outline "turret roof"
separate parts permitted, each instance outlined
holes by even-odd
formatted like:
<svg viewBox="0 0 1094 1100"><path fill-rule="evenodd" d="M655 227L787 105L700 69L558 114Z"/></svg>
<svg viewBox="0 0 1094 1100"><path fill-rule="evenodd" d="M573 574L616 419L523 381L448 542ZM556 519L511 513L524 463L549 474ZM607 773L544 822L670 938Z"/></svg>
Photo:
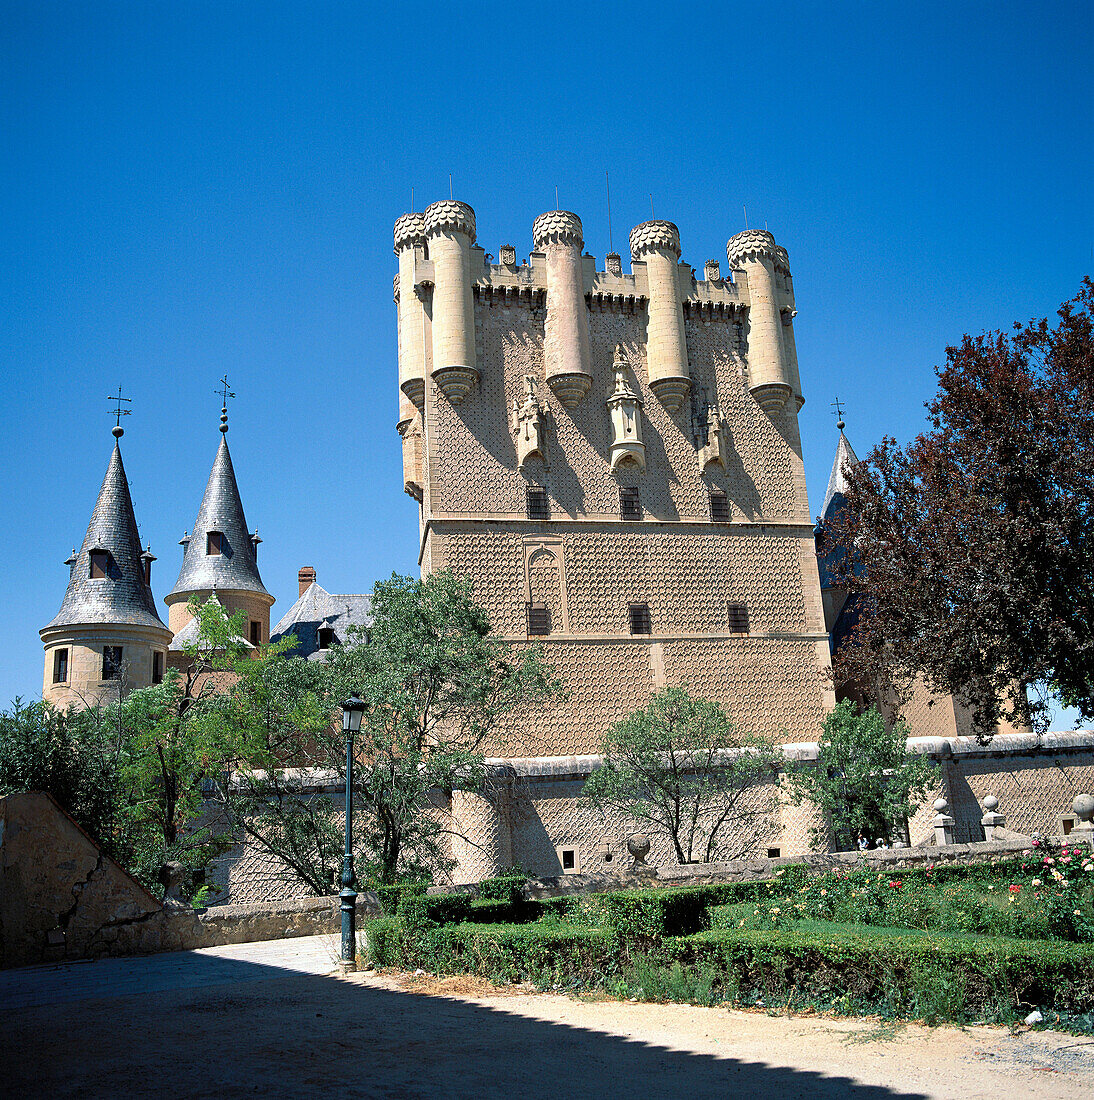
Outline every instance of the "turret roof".
<svg viewBox="0 0 1094 1100"><path fill-rule="evenodd" d="M60 611L42 632L61 627L84 625L123 625L167 629L157 613L151 589L146 581L142 552L133 506L119 446L116 442L109 463L81 549L70 562L70 577ZM108 556L105 577L90 578L90 555L92 550L105 551Z"/></svg>
<svg viewBox="0 0 1094 1100"><path fill-rule="evenodd" d="M248 529L226 439L223 434L193 529L185 547L183 562L177 581L167 597L217 589L229 591L248 591L269 595L262 582L257 565L253 536ZM207 554L209 532L219 532L222 537L222 553Z"/></svg>
<svg viewBox="0 0 1094 1100"><path fill-rule="evenodd" d="M367 628L372 622L371 606L373 597L367 594L330 594L316 582L312 582L271 631L271 642L277 642L290 635L297 637L297 645L292 652L292 656L303 656L310 660L320 660L325 658L327 652L318 648L318 630L323 627L332 630L336 644L347 645L363 640L350 631L355 627Z"/></svg>
<svg viewBox="0 0 1094 1100"><path fill-rule="evenodd" d="M836 453L821 512L821 520L828 520L844 501L848 484L845 471L849 467L857 464L858 460L845 434L841 428Z"/></svg>

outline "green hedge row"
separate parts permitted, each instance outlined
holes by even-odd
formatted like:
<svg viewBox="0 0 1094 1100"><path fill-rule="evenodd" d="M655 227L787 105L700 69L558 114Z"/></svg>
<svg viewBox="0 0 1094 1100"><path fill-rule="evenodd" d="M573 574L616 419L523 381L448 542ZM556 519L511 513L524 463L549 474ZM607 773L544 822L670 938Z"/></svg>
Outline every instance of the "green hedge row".
<svg viewBox="0 0 1094 1100"><path fill-rule="evenodd" d="M979 1019L1006 1022L1025 1015L1033 1007L1072 1014L1094 1012L1094 946L985 938L822 934L793 931L710 930L689 936L630 943L615 930L550 923L511 925L455 924L423 929L406 928L399 921L382 917L367 924L367 953L375 964L425 969L436 974L473 973L495 981L531 981L543 988L600 991L622 996L822 1009L961 1022Z"/></svg>

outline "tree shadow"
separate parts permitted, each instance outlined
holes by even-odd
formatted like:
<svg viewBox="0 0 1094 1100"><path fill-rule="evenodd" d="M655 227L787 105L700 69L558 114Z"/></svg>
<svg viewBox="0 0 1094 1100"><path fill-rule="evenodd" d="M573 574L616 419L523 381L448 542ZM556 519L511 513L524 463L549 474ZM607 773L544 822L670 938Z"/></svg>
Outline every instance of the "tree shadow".
<svg viewBox="0 0 1094 1100"><path fill-rule="evenodd" d="M572 1025L543 1021L462 1000L375 988L328 976L199 951L149 957L61 967L37 967L0 974L0 998L8 1009L0 1047L7 1095L65 1097L159 1097L166 1090L189 1097L314 1096L321 1090L352 1097L511 1097L515 1095L662 1097L802 1097L853 1100L921 1100L923 1094L855 1083L851 1079L730 1057L691 1053Z"/></svg>

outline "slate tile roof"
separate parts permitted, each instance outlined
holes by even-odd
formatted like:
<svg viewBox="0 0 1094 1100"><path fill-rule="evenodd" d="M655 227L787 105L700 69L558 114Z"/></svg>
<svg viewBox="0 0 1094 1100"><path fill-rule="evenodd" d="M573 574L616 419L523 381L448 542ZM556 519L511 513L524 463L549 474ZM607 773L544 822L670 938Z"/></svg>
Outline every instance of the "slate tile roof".
<svg viewBox="0 0 1094 1100"><path fill-rule="evenodd" d="M271 642L278 641L289 635L297 636L297 646L289 655L305 657L310 660L325 660L326 650L319 650L318 631L323 628L332 629L336 644L350 644L362 636L350 634L350 627L367 627L371 622L371 594L330 594L315 581L304 592L271 631Z"/></svg>
<svg viewBox="0 0 1094 1100"><path fill-rule="evenodd" d="M110 460L81 549L70 566L70 577L60 611L42 631L77 625L116 624L167 629L157 613L151 589L145 580L141 546L131 497L119 446L116 442ZM105 550L108 556L106 577L95 579L90 578L90 554L91 550Z"/></svg>
<svg viewBox="0 0 1094 1100"><path fill-rule="evenodd" d="M248 591L269 595L262 582L257 564L254 544L247 525L226 438L222 436L202 501L185 549L183 561L178 578L169 596L216 589L224 591ZM210 531L222 534L223 552L219 554L207 554L207 537Z"/></svg>

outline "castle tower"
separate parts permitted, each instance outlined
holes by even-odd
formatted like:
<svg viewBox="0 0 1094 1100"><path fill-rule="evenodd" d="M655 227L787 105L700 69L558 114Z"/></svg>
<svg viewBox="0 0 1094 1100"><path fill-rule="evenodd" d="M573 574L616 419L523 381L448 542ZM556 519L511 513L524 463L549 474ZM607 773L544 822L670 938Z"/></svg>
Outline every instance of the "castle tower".
<svg viewBox="0 0 1094 1100"><path fill-rule="evenodd" d="M152 554L142 549L119 445L116 441L80 551L69 558L70 576L59 614L39 632L45 649L43 698L58 707L99 705L116 701L130 691L162 680L171 633L159 618L150 586ZM124 434L120 426L113 429L117 441Z"/></svg>
<svg viewBox="0 0 1094 1100"><path fill-rule="evenodd" d="M258 534L249 532L226 438L228 428L226 410L222 408L220 429L222 436L193 529L179 541L184 549L183 562L173 590L164 598L169 610L169 625L175 640L172 649L180 648L180 643L197 640L181 634L193 620L187 602L195 595L202 604L214 593L230 615L243 608L247 616L246 640L256 645L269 641L270 609L275 600L264 587L257 565Z"/></svg>
<svg viewBox="0 0 1094 1100"><path fill-rule="evenodd" d="M422 575L447 567L470 577L497 633L517 644L539 643L567 686L570 696L496 734L484 748L545 794L516 793L507 821L478 822L475 841L545 875L590 866L625 848L580 802L581 762L599 751L606 730L663 686L678 685L721 703L739 728L781 740L814 740L834 699L826 676L830 665L797 420L797 384L782 318L793 312L788 261L769 234L740 256L736 281L710 262L702 280L681 259L679 232L671 222L644 223L631 233L632 271L626 274L614 253L601 264L587 254L578 215L552 210L536 219L529 262L518 265L513 247L503 244L496 264L474 245L471 207L447 201L426 210L425 240L400 248L399 303L412 291L432 321L432 365L423 375L422 429L404 455L420 504ZM461 334L463 351L441 354L442 291ZM418 369L403 326L400 331L400 388ZM473 383L453 390L443 371L473 363ZM436 248L443 238L452 255L444 272ZM402 405L399 424L414 418Z"/></svg>

